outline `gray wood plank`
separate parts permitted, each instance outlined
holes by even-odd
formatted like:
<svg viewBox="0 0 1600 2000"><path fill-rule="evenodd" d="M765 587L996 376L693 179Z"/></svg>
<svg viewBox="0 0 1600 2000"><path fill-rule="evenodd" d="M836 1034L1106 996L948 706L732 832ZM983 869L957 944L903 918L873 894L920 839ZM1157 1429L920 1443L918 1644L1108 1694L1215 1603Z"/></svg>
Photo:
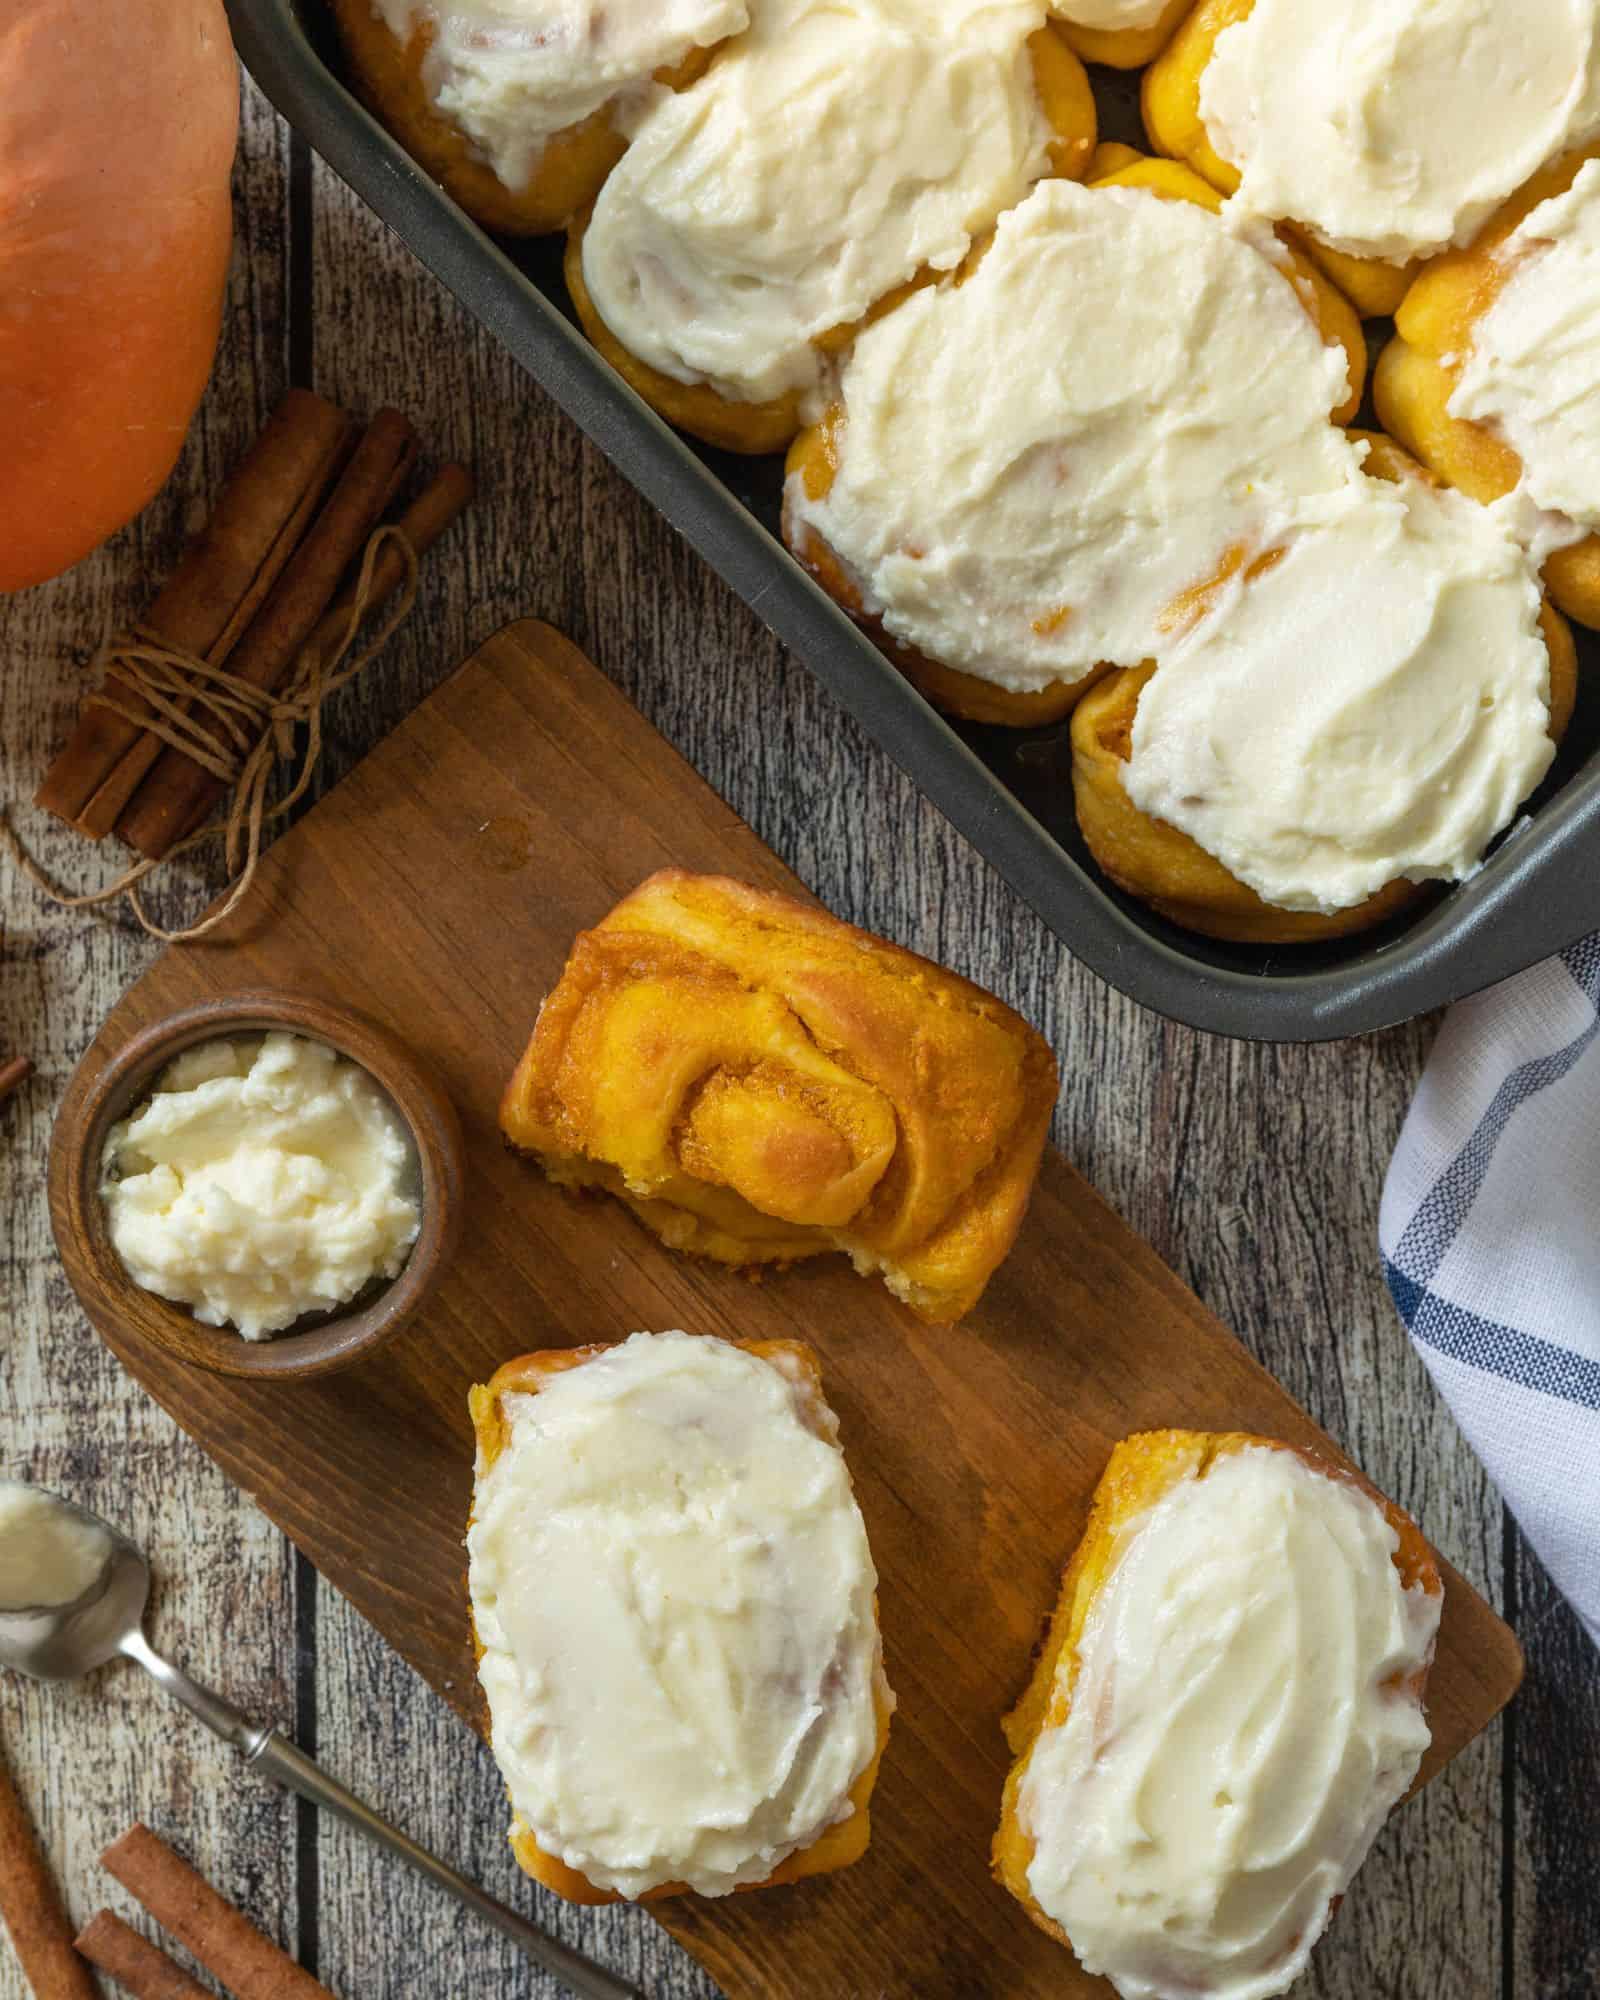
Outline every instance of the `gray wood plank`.
<svg viewBox="0 0 1600 2000"><path fill-rule="evenodd" d="M1515 1757L1511 1802L1515 1865L1511 1896L1514 1992L1543 2000L1592 2000L1600 1991L1600 1887L1596 1887L1597 1823L1600 1807L1600 1656L1532 1551L1520 1540L1514 1559L1519 1631L1528 1657L1528 1681L1508 1721Z"/></svg>

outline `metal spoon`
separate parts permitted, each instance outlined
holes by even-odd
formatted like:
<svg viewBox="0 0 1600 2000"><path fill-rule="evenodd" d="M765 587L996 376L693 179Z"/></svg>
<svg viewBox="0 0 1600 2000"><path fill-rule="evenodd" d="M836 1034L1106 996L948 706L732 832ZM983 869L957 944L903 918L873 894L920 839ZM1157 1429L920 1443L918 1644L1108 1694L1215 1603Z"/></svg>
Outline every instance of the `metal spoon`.
<svg viewBox="0 0 1600 2000"><path fill-rule="evenodd" d="M141 1630L151 1579L143 1552L96 1517L51 1493L42 1496L107 1537L107 1553L97 1579L73 1602L53 1607L0 1610L0 1664L45 1681L83 1676L120 1655L139 1663L162 1687L271 1779L341 1818L456 1897L583 2000L646 2000L641 1991L542 1932L391 1826L271 1727L257 1725L224 1699L193 1681L152 1649Z"/></svg>

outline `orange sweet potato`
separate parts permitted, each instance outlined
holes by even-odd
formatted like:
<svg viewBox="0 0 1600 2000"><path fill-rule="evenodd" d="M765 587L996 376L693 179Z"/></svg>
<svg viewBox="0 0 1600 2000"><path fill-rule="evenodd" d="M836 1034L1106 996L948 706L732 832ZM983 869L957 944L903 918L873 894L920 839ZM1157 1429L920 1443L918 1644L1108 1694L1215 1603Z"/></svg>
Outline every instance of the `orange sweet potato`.
<svg viewBox="0 0 1600 2000"><path fill-rule="evenodd" d="M54 575L84 556L139 511L168 477L207 380L219 332L223 289L231 242L229 179L239 121L237 69L221 0L163 0L157 5L111 0L9 0L0 13L0 591L16 590Z"/></svg>

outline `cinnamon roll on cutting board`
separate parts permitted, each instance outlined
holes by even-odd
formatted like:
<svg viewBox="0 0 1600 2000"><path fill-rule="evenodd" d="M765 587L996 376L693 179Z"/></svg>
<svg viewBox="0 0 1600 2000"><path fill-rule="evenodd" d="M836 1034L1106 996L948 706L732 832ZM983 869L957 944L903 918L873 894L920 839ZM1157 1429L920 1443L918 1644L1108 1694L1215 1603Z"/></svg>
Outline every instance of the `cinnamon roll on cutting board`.
<svg viewBox="0 0 1600 2000"><path fill-rule="evenodd" d="M1057 1093L1057 1066L1043 1039L1003 1003L956 975L792 898L724 878L667 870L654 875L577 942L501 1103L502 1131L560 1184L617 1194L668 1247L734 1266L784 1263L841 1250L930 1322L952 1322L971 1309L1014 1240L1026 1209Z"/></svg>
<svg viewBox="0 0 1600 2000"><path fill-rule="evenodd" d="M593 1904L770 1887L852 1865L869 1846L871 1797L895 1705L882 1664L875 1569L815 1351L800 1340L731 1341L677 1330L519 1356L470 1392L477 1464L468 1549L474 1644L494 1748L513 1809L512 1848L525 1873L572 1901Z"/></svg>

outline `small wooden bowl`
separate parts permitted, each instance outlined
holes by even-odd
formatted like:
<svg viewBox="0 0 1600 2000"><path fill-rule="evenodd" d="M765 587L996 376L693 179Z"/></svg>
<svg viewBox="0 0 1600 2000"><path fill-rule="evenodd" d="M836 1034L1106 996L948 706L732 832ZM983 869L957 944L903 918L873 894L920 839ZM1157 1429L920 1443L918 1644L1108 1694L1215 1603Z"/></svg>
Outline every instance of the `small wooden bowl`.
<svg viewBox="0 0 1600 2000"><path fill-rule="evenodd" d="M90 1052L70 1083L52 1134L49 1202L56 1244L68 1277L92 1321L117 1320L170 1355L201 1368L232 1376L284 1381L329 1374L370 1356L412 1319L433 1291L455 1246L461 1222L464 1151L459 1121L449 1098L400 1043L365 1017L316 999L254 990L197 1004L145 1029L99 1067ZM207 1040L285 1029L327 1044L365 1069L387 1094L410 1132L420 1169L422 1225L401 1272L368 1302L295 1331L256 1341L200 1322L185 1308L137 1285L114 1249L100 1191L104 1148L111 1127L133 1110L162 1070L183 1051Z"/></svg>

